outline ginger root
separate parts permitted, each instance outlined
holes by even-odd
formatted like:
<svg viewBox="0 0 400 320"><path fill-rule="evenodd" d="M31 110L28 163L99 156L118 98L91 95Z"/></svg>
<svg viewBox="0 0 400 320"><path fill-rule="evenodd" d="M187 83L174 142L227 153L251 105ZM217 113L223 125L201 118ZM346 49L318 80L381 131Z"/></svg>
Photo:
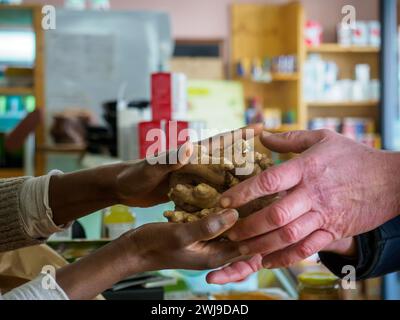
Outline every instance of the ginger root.
<svg viewBox="0 0 400 320"><path fill-rule="evenodd" d="M192 222L198 220L211 214L216 214L223 210L219 206L219 200L222 193L240 182L257 174L271 166L273 161L266 155L250 150L248 143L244 140L238 140L228 147L209 151L203 145L194 145L193 157L189 163L180 169L172 173L169 178L170 190L168 196L175 204L175 211L167 211L163 214L169 222L182 223ZM253 201L238 209L240 216L246 216L262 208L272 202L276 198L275 195L260 198ZM247 168L252 170L243 170Z"/></svg>

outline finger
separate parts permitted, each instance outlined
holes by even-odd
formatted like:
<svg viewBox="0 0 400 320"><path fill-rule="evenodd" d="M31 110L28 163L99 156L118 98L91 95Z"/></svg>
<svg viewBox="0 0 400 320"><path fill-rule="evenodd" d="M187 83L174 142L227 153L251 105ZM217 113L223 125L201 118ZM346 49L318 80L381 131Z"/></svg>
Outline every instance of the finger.
<svg viewBox="0 0 400 320"><path fill-rule="evenodd" d="M262 253L263 255L270 254L285 248L302 240L317 230L322 226L322 221L319 213L311 211L283 227L271 232L240 243L239 250L242 255L252 255Z"/></svg>
<svg viewBox="0 0 400 320"><path fill-rule="evenodd" d="M294 187L301 181L302 177L301 160L297 159L293 159L278 165L270 168L253 177L242 182L225 192L222 196L220 202L221 206L225 208L237 208L253 200L266 195L271 195L279 192L288 190Z"/></svg>
<svg viewBox="0 0 400 320"><path fill-rule="evenodd" d="M317 230L307 237L298 243L291 246L285 249L276 252L266 256L264 256L262 263L265 268L277 268L286 267L290 266L307 258L321 250L334 240L332 234L326 231L322 230Z"/></svg>
<svg viewBox="0 0 400 320"><path fill-rule="evenodd" d="M183 241L185 245L186 245L200 241L207 241L213 239L217 237L226 231L234 225L237 221L239 216L237 211L229 209L230 210L225 210L217 214L214 214L199 220L191 223L181 224L178 225L179 231Z"/></svg>
<svg viewBox="0 0 400 320"><path fill-rule="evenodd" d="M224 148L233 144L238 140L242 139L249 140L260 134L263 130L263 124L253 124L248 126L235 130L219 134L209 138L199 141L201 145L206 147L210 151L219 148Z"/></svg>
<svg viewBox="0 0 400 320"><path fill-rule="evenodd" d="M193 151L193 144L188 141L181 146L176 150L167 151L160 154L154 157L150 157L146 158L146 164L151 166L152 170L157 170L157 174L165 175L182 167L188 163L192 155ZM152 172L155 173L155 171Z"/></svg>
<svg viewBox="0 0 400 320"><path fill-rule="evenodd" d="M236 261L240 258L240 254L237 243L229 241L213 241L205 243L207 251L211 253L207 256L203 256L204 261L203 264L203 268L209 269L213 269L218 268L229 263ZM199 260L203 260L197 255L193 257L192 262L195 260L201 261Z"/></svg>
<svg viewBox="0 0 400 320"><path fill-rule="evenodd" d="M304 189L295 189L284 197L271 204L271 205L258 211L251 215L239 221L228 233L228 237L232 240L239 241L252 238L269 232L273 230L278 229L288 224L304 214L310 211L312 207L312 202L307 193Z"/></svg>
<svg viewBox="0 0 400 320"><path fill-rule="evenodd" d="M287 133L272 134L264 131L261 135L260 138L261 143L267 148L277 152L283 153L287 153L291 152L300 153L304 151L325 138L332 133L328 130L324 129L322 130L318 130L308 131L304 130L285 132Z"/></svg>
<svg viewBox="0 0 400 320"><path fill-rule="evenodd" d="M241 281L245 279L250 275L258 271L262 268L262 255L256 255L247 260L235 262L218 270L212 271L206 275L206 281L211 284L225 284L230 282L234 282Z"/></svg>

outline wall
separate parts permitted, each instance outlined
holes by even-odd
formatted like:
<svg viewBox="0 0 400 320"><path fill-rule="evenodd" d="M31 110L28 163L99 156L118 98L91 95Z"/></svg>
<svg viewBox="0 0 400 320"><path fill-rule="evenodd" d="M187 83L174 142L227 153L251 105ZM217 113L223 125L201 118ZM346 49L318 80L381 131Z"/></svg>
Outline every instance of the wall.
<svg viewBox="0 0 400 320"><path fill-rule="evenodd" d="M175 38L222 39L227 39L229 35L229 8L232 3L285 3L289 0L186 0L111 0L111 5L112 9L153 10L161 10L170 13L173 26L173 31ZM305 8L306 12L307 18L317 20L321 22L326 30L324 41L329 42L335 41L335 26L341 18L341 7L347 4L354 5L357 11L357 19L364 20L378 19L378 0L301 0ZM61 5L65 2L61 0L52 1L48 0L26 0L25 3L43 3L50 4Z"/></svg>

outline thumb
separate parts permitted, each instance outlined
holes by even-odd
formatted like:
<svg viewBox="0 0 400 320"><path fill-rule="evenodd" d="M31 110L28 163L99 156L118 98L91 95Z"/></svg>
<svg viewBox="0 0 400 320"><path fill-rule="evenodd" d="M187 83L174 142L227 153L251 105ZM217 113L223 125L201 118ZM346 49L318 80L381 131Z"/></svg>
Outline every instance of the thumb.
<svg viewBox="0 0 400 320"><path fill-rule="evenodd" d="M161 175L165 175L171 172L179 169L185 165L188 164L193 152L193 144L188 141L182 145L176 150L167 151L160 154L154 157L146 158L147 164L155 166Z"/></svg>
<svg viewBox="0 0 400 320"><path fill-rule="evenodd" d="M228 209L201 219L197 221L191 223L181 224L182 231L186 244L191 244L200 241L207 241L215 238L219 236L232 227L237 221L239 216L237 211L232 209Z"/></svg>
<svg viewBox="0 0 400 320"><path fill-rule="evenodd" d="M260 139L261 143L267 148L273 151L283 153L290 153L288 152L300 153L306 150L315 144L327 137L331 133L327 130L314 130L312 131L300 130L298 131L290 131L285 133L273 134L265 131L261 134Z"/></svg>

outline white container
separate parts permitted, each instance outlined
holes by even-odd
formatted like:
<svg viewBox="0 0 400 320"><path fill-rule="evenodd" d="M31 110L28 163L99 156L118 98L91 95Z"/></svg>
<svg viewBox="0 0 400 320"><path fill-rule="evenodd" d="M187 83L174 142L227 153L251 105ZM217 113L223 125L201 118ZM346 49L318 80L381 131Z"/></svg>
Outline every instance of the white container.
<svg viewBox="0 0 400 320"><path fill-rule="evenodd" d="M381 45L381 26L379 21L369 21L368 24L368 29L369 45L373 46L374 47L380 47Z"/></svg>
<svg viewBox="0 0 400 320"><path fill-rule="evenodd" d="M378 79L374 79L369 82L369 90L368 88L369 98L371 100L379 100L380 98L380 82Z"/></svg>
<svg viewBox="0 0 400 320"><path fill-rule="evenodd" d="M187 119L187 107L188 109L187 100L188 102L187 93L187 78L185 74L181 73L172 73L172 111L173 115L172 116L174 120L183 120L183 121Z"/></svg>
<svg viewBox="0 0 400 320"><path fill-rule="evenodd" d="M340 87L341 95L341 100L344 101L348 101L352 100L353 92L352 94L353 86L353 81L349 79L342 79L344 80L339 80L338 83Z"/></svg>
<svg viewBox="0 0 400 320"><path fill-rule="evenodd" d="M367 64L357 64L355 67L355 80L363 83L368 83L370 80L370 66Z"/></svg>
<svg viewBox="0 0 400 320"><path fill-rule="evenodd" d="M358 46L367 46L369 42L368 23L364 21L357 21L353 30L352 28L352 44Z"/></svg>
<svg viewBox="0 0 400 320"><path fill-rule="evenodd" d="M338 23L337 26L337 36L338 44L342 46L351 46L352 42L352 30L350 26L346 24L342 23Z"/></svg>
<svg viewBox="0 0 400 320"><path fill-rule="evenodd" d="M367 100L367 98L365 94L365 87L363 83L358 81L353 81L352 88L352 100L355 101L362 101Z"/></svg>

